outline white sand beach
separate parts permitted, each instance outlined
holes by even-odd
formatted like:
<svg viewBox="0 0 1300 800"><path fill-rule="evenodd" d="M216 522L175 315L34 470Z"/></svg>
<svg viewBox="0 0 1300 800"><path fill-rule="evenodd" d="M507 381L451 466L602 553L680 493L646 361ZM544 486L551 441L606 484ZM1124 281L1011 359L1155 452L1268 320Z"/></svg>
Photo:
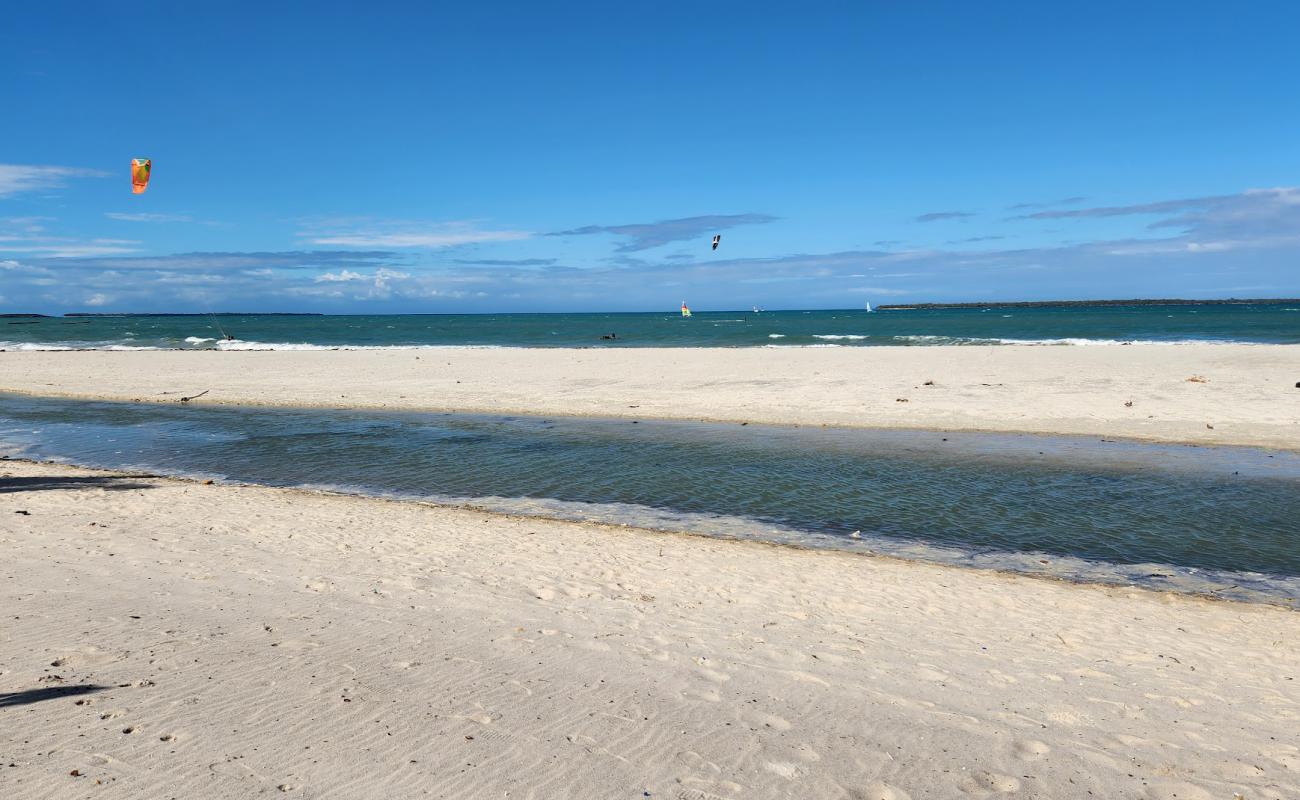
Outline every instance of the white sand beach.
<svg viewBox="0 0 1300 800"><path fill-rule="evenodd" d="M54 465L0 460L0 604L0 798L292 796L318 798L827 798L1086 797L1203 800L1300 797L1300 615L1281 608L794 548L295 491L125 476ZM1089 434L1300 449L1300 346L892 348L772 350L455 350L299 352L0 352L0 391L166 403L209 389L196 403L466 410Z"/></svg>
<svg viewBox="0 0 1300 800"><path fill-rule="evenodd" d="M224 352L0 352L0 391L101 399L170 402L208 390L196 403L411 409L712 420L867 427L1013 431L1098 435L1154 440L1300 449L1300 345L1189 345L662 349L484 349L438 348L415 350Z"/></svg>
<svg viewBox="0 0 1300 800"><path fill-rule="evenodd" d="M7 798L409 798L846 798L1075 797L1210 800L1300 797L1300 615L1279 608L1054 581L884 559L265 488L211 485L10 461L0 463L0 604L0 796Z"/></svg>

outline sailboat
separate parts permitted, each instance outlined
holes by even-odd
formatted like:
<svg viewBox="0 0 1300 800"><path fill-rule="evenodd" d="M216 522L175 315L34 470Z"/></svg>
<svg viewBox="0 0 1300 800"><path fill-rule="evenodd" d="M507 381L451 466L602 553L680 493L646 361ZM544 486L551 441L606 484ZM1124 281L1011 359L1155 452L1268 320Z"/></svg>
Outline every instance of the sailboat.
<svg viewBox="0 0 1300 800"><path fill-rule="evenodd" d="M684 300L683 300L681 308L681 315L684 317L691 317L691 311Z"/></svg>
<svg viewBox="0 0 1300 800"><path fill-rule="evenodd" d="M872 313L872 308L870 303L869 300L866 304L866 308L865 309L867 313Z"/></svg>

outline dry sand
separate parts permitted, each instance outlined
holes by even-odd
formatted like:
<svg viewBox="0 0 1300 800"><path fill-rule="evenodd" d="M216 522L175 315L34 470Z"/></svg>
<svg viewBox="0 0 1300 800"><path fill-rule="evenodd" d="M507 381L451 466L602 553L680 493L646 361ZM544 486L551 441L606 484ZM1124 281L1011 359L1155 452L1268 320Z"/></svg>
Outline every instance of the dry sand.
<svg viewBox="0 0 1300 800"><path fill-rule="evenodd" d="M855 556L266 488L218 486L15 462L0 463L0 797L7 798L541 798L1125 798L1216 800L1300 797L1300 617L1283 609ZM302 362L279 359L171 356L170 364ZM232 391L255 385L224 372Z"/></svg>
<svg viewBox="0 0 1300 800"><path fill-rule="evenodd" d="M209 389L199 403L395 408L694 419L872 427L1015 431L1100 435L1183 442L1252 445L1300 450L1300 345L1192 345L674 349L430 349L414 351L144 352L0 352L0 391L92 398L168 402Z"/></svg>

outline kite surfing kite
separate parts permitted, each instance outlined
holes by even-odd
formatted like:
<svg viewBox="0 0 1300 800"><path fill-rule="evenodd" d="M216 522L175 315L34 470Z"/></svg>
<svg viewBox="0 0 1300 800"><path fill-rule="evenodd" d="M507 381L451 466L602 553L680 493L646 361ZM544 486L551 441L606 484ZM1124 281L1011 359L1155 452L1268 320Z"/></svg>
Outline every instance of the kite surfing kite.
<svg viewBox="0 0 1300 800"><path fill-rule="evenodd" d="M132 159L131 165L132 179L132 190L134 194L141 194L145 192L150 178L151 168L151 159Z"/></svg>
<svg viewBox="0 0 1300 800"><path fill-rule="evenodd" d="M715 235L712 240L712 250L716 251L719 245L720 241L720 235Z"/></svg>

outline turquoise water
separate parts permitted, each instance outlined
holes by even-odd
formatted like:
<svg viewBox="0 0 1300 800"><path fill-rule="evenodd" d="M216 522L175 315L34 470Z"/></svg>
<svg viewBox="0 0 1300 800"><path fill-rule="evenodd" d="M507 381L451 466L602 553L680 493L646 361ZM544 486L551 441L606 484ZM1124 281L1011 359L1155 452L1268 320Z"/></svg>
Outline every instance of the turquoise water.
<svg viewBox="0 0 1300 800"><path fill-rule="evenodd" d="M304 349L350 347L489 346L510 347L689 347L827 346L979 344L1106 344L1197 341L1273 343L1300 343L1300 303L1181 306L1120 306L863 311L698 311L689 319L676 313L323 316L221 315L218 324L235 339L224 341L212 316L52 318L37 320L0 320L0 349L160 348L203 349Z"/></svg>
<svg viewBox="0 0 1300 800"><path fill-rule="evenodd" d="M0 395L0 451L10 456L62 460L90 466L433 501L502 511L860 551L1082 579L1145 585L1300 606L1300 455L1241 448L1207 448L1108 442L1078 437L839 430L672 422L313 410L279 410L94 403Z"/></svg>

